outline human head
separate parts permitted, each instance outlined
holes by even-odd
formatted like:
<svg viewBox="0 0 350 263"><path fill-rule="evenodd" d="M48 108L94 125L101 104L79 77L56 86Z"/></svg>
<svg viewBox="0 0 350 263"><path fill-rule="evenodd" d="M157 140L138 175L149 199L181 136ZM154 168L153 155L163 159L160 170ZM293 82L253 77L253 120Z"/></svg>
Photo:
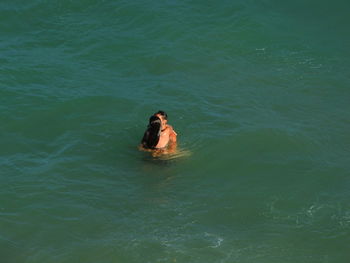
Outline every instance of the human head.
<svg viewBox="0 0 350 263"><path fill-rule="evenodd" d="M154 116L160 117L158 118L161 120L161 124L163 128L167 123L167 118L168 118L167 114L163 111L160 110L153 115Z"/></svg>
<svg viewBox="0 0 350 263"><path fill-rule="evenodd" d="M143 146L143 147L151 149L155 147L157 144L158 143L161 130L161 120L158 116L152 115L149 120L149 124L145 133L142 139L141 143Z"/></svg>
<svg viewBox="0 0 350 263"><path fill-rule="evenodd" d="M161 120L157 115L152 115L149 120L149 126L153 126L158 125L160 124Z"/></svg>
<svg viewBox="0 0 350 263"><path fill-rule="evenodd" d="M163 117L163 119L167 120L168 116L167 116L166 112L160 110L154 114L155 116L159 115L159 116Z"/></svg>

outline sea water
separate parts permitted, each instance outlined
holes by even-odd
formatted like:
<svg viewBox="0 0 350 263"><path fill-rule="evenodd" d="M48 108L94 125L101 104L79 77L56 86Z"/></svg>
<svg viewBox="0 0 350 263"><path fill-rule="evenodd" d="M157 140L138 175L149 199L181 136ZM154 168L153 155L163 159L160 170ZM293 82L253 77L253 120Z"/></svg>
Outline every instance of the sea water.
<svg viewBox="0 0 350 263"><path fill-rule="evenodd" d="M0 263L151 262L258 262L275 263L350 262L350 110L349 3L345 1L278 1L274 0L198 1L166 1L32 0L1 0L0 8ZM178 136L179 158L155 158L137 149L150 115L159 110L165 110Z"/></svg>

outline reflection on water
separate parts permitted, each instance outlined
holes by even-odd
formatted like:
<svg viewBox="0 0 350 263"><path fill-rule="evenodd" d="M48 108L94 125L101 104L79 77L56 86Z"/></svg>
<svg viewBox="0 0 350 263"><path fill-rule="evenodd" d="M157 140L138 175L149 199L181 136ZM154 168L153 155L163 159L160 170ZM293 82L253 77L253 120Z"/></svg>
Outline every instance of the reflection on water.
<svg viewBox="0 0 350 263"><path fill-rule="evenodd" d="M176 152L171 153L163 152L156 152L158 153L150 152L145 152L143 156L143 160L146 162L148 162L160 164L162 165L170 163L167 161L172 161L188 157L192 155L192 152L188 150L184 149L177 149Z"/></svg>
<svg viewBox="0 0 350 263"><path fill-rule="evenodd" d="M177 151L173 153L159 154L160 155L153 156L153 160L158 160L163 161L174 160L176 159L188 157L192 155L192 153L188 150L182 149L178 149Z"/></svg>
<svg viewBox="0 0 350 263"><path fill-rule="evenodd" d="M140 152L141 155L140 172L138 179L141 184L142 188L143 198L148 205L151 204L164 205L169 204L170 200L173 200L176 190L176 184L178 175L180 160L186 160L187 157L191 156L191 151L179 148L176 152L172 153L162 154L155 156L150 152Z"/></svg>

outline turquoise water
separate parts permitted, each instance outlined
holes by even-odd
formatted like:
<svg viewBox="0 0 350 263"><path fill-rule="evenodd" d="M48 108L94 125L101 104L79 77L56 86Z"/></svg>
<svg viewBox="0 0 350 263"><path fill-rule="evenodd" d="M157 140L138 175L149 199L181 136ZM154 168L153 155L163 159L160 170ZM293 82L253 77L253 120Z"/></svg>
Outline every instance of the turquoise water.
<svg viewBox="0 0 350 263"><path fill-rule="evenodd" d="M349 262L350 226L350 110L349 3L345 1L242 1L113 1L79 0L43 1L4 1L0 2L0 180L0 255L2 263L149 262L258 262L274 263ZM155 159L137 149L150 115L160 109L165 110L178 135L179 149L191 155L169 160Z"/></svg>

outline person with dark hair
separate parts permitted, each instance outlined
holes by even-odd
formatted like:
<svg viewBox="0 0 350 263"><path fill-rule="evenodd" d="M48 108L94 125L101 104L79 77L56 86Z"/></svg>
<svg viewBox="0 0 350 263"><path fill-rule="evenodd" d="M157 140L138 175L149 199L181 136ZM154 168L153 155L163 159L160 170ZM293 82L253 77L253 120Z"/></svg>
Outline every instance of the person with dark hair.
<svg viewBox="0 0 350 263"><path fill-rule="evenodd" d="M141 149L155 151L165 153L170 153L176 151L177 134L171 125L167 124L168 118L167 114L163 111L159 111L150 117L148 126L145 132L141 142Z"/></svg>

